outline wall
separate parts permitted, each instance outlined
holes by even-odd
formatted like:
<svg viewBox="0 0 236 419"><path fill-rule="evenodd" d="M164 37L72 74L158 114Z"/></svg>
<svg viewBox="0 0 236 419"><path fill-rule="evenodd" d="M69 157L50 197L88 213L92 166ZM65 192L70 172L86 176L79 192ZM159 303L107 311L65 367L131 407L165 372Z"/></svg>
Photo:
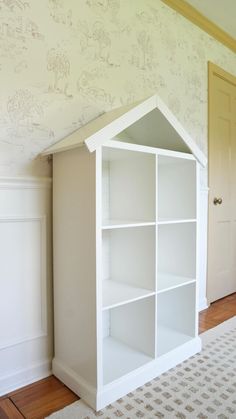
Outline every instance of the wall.
<svg viewBox="0 0 236 419"><path fill-rule="evenodd" d="M210 60L235 74L236 70L236 55L223 46L158 0L27 0L0 0L0 50L1 57L0 80L0 175L48 175L50 171L47 161L37 156L45 148L104 111L147 96L157 91L165 102L181 121L205 153L207 152L207 61Z"/></svg>
<svg viewBox="0 0 236 419"><path fill-rule="evenodd" d="M47 364L50 360L50 332L45 332L44 322L50 322L50 315L40 324L40 309L45 317L45 305L51 308L50 293L46 292L42 301L38 295L41 282L50 289L50 271L43 280L39 273L41 241L40 228L44 229L43 220L46 213L50 222L50 193L48 187L39 188L35 186L41 180L36 177L51 176L51 166L47 159L40 156L42 150L106 110L137 100L157 92L189 132L203 151L207 154L207 60L212 61L235 75L236 56L230 51L158 0L0 0L0 175L5 186L1 189L0 216L4 218L1 227L3 232L0 236L1 254L9 262L1 273L0 294L11 296L12 288L14 295L11 307L6 305L5 325L0 340L0 357L3 363L0 372L5 378L5 390L18 383L19 373L23 383L24 374L31 380L49 372ZM202 238L200 274L201 278L200 297L202 307L206 305L205 292L206 252L207 171L201 173L202 194L201 223L204 234ZM19 177L35 176L34 187L26 189L22 185L30 179L19 182ZM29 268L24 258L29 249L31 263ZM50 254L46 253L46 264L50 265ZM36 358L27 357L33 351ZM26 240L33 242L32 248ZM17 330L18 321L22 329ZM9 366L13 358L15 365ZM9 222L6 217L14 218ZM25 286L27 293L22 292Z"/></svg>

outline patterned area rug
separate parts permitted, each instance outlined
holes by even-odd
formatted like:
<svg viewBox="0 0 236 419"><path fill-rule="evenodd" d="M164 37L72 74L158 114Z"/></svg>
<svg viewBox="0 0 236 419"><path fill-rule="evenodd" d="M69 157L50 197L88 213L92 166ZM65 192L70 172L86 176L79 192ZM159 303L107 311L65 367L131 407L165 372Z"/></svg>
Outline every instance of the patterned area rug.
<svg viewBox="0 0 236 419"><path fill-rule="evenodd" d="M131 393L97 413L90 408L81 400L50 416L50 419L91 419L95 418L110 419L118 418L127 419L143 418L147 419L160 418L169 419L173 418L186 419L206 419L210 418L225 419L231 418L236 419L236 316L201 335L203 343L203 349L201 353L196 355Z"/></svg>

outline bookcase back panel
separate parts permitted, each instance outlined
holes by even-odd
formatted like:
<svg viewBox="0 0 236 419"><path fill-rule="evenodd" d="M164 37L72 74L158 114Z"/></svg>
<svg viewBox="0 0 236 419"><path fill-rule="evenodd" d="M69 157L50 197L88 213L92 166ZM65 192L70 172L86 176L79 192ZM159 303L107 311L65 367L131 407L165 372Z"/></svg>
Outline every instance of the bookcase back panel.
<svg viewBox="0 0 236 419"><path fill-rule="evenodd" d="M136 350L142 352L151 357L155 357L155 297L149 297L139 301L126 304L120 307L117 307L110 310L106 310L103 314L103 338L111 337Z"/></svg>
<svg viewBox="0 0 236 419"><path fill-rule="evenodd" d="M192 219L196 219L196 162L192 160L187 160L180 158L167 157L163 156L158 156L158 220Z"/></svg>
<svg viewBox="0 0 236 419"><path fill-rule="evenodd" d="M103 222L105 226L110 220L127 221L125 220L136 221L155 221L155 156L151 154L143 154L143 153L117 149L103 148L102 179L102 202Z"/></svg>
<svg viewBox="0 0 236 419"><path fill-rule="evenodd" d="M196 222L191 222L189 223L182 223L162 225L158 225L158 271L162 273L166 273L185 277L196 278Z"/></svg>
<svg viewBox="0 0 236 419"><path fill-rule="evenodd" d="M155 291L155 226L147 226L143 227L126 228L103 231L103 279L109 279L126 283L138 287L149 289Z"/></svg>
<svg viewBox="0 0 236 419"><path fill-rule="evenodd" d="M194 337L195 335L195 300L196 284L193 283L158 295L157 300L157 327L161 325L188 335Z"/></svg>

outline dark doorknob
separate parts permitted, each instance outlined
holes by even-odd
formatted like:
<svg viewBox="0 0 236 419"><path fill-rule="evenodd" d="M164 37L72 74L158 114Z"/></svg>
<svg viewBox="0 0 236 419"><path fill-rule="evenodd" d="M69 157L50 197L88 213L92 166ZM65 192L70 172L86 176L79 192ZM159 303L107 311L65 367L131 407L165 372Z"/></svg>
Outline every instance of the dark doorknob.
<svg viewBox="0 0 236 419"><path fill-rule="evenodd" d="M223 201L222 198L217 198L215 197L213 201L214 205L219 205L217 204L221 205Z"/></svg>

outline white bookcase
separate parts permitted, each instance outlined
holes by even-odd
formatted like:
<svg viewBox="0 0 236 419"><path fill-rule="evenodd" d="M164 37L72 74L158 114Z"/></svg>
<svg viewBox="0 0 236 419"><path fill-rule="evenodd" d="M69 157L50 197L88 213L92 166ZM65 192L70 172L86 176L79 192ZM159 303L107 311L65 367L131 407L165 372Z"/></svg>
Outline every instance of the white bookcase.
<svg viewBox="0 0 236 419"><path fill-rule="evenodd" d="M198 192L199 164L205 164L205 158L178 122L158 97L154 96L146 101L106 114L50 148L47 153L53 153L54 203L54 307L55 329L55 357L53 361L53 373L97 410L98 410L191 356L202 348L198 335L197 294Z"/></svg>

